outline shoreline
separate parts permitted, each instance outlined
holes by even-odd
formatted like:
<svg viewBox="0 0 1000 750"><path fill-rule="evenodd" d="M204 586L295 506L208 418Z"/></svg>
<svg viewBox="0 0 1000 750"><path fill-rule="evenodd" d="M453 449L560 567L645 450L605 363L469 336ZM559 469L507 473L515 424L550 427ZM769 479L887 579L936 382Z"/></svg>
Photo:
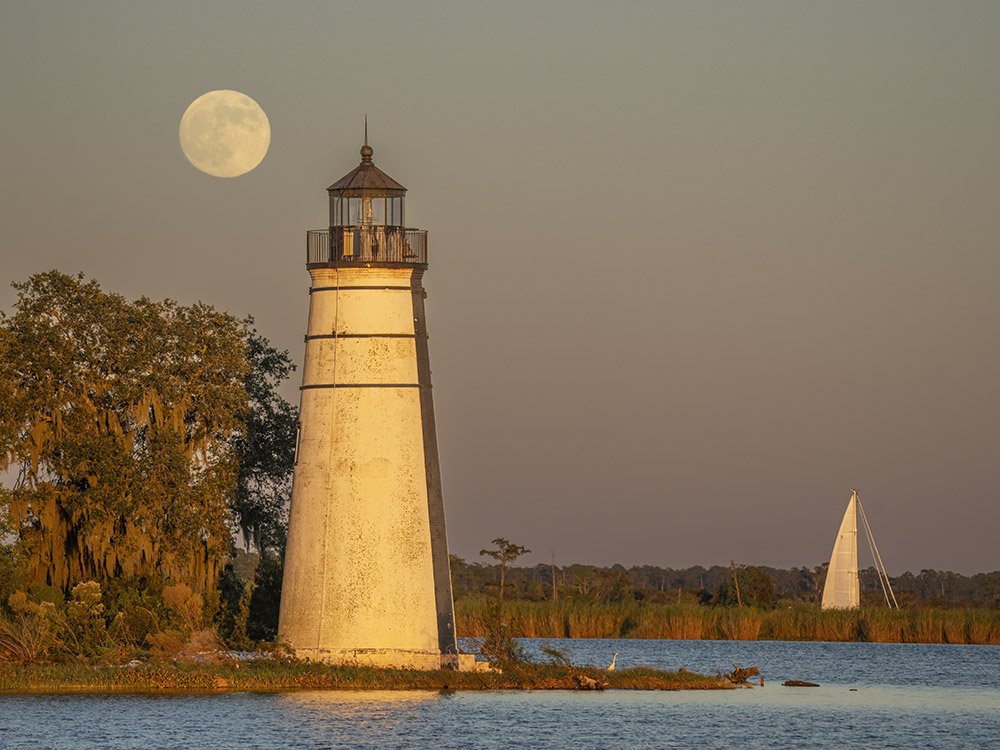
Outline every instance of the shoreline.
<svg viewBox="0 0 1000 750"><path fill-rule="evenodd" d="M0 695L25 694L83 694L269 692L292 692L306 690L413 690L441 692L497 690L587 690L579 684L593 679L609 690L696 690L729 689L733 686L719 678L680 670L675 673L640 667L609 672L601 668L528 663L509 665L501 672L478 672L395 670L353 666L329 666L299 662L262 661L248 664L202 665L147 664L137 667L66 665L0 665Z"/></svg>

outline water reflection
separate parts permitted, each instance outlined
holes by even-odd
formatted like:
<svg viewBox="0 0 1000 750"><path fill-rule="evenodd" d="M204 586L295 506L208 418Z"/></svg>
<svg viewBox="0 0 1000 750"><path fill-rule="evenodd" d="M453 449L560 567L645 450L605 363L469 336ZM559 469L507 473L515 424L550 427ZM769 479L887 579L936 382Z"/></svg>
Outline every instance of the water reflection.
<svg viewBox="0 0 1000 750"><path fill-rule="evenodd" d="M441 693L417 691L306 691L268 694L0 696L0 749L51 748L55 750L122 750L135 747L262 750L276 748L467 748L507 750L513 747L556 748L678 747L729 748L740 746L869 748L878 747L924 748L993 747L1000 732L1000 688L996 666L1000 661L1000 647L901 646L890 644L810 644L751 642L573 641L574 662L611 663L604 654L620 650L619 665L654 664L704 671L759 663L766 686L727 691L633 692L514 691ZM779 683L786 679L811 679L822 684L817 688L787 688Z"/></svg>
<svg viewBox="0 0 1000 750"><path fill-rule="evenodd" d="M408 734L418 727L425 731L434 723L427 720L436 712L427 710L436 702L446 701L449 694L429 691L381 691L305 691L275 695L278 709L293 723L307 746L316 743L320 746L325 742L363 737L373 742L388 744L390 739Z"/></svg>
<svg viewBox="0 0 1000 750"><path fill-rule="evenodd" d="M360 691L362 690L338 691L307 690L280 694L281 701L288 703L287 710L324 711L339 713L361 710L368 711L391 707L396 710L410 706L427 703L454 694L450 692L428 691L402 691L382 690Z"/></svg>

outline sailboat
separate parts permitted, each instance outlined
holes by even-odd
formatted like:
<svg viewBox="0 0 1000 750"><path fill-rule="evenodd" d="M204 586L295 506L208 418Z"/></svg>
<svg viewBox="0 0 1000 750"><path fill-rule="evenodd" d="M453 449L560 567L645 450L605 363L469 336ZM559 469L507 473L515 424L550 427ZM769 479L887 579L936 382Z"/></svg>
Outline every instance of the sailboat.
<svg viewBox="0 0 1000 750"><path fill-rule="evenodd" d="M822 609L856 609L860 607L860 591L857 558L857 519L859 515L870 547L886 603L890 608L898 606L863 508L855 490L852 490L852 494L833 547L821 604Z"/></svg>

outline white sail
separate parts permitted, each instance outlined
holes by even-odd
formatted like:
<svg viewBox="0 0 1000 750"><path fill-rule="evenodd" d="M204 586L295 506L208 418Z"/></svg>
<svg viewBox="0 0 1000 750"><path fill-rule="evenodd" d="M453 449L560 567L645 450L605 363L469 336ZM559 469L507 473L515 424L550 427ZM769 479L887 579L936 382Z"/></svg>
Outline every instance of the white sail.
<svg viewBox="0 0 1000 750"><path fill-rule="evenodd" d="M860 607L858 567L857 562L857 514L856 510L857 498L856 492L852 491L852 496L846 511L832 551L821 605L823 609L851 609Z"/></svg>

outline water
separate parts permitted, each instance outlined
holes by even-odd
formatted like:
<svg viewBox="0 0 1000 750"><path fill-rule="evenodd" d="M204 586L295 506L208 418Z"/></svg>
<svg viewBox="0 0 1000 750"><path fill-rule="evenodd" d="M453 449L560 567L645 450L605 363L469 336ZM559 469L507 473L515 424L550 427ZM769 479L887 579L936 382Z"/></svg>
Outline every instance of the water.
<svg viewBox="0 0 1000 750"><path fill-rule="evenodd" d="M727 671L735 664L759 667L766 683L749 690L656 692L610 691L602 692L542 691L466 692L444 694L421 692L302 692L272 694L0 696L0 749L127 748L487 748L692 748L775 747L804 748L995 748L1000 740L1000 647L892 644L528 639L524 645L537 659L546 659L539 649L545 644L571 655L573 663L607 665L617 650L619 667L644 665L704 672ZM788 678L818 682L819 688L787 688L779 684Z"/></svg>

